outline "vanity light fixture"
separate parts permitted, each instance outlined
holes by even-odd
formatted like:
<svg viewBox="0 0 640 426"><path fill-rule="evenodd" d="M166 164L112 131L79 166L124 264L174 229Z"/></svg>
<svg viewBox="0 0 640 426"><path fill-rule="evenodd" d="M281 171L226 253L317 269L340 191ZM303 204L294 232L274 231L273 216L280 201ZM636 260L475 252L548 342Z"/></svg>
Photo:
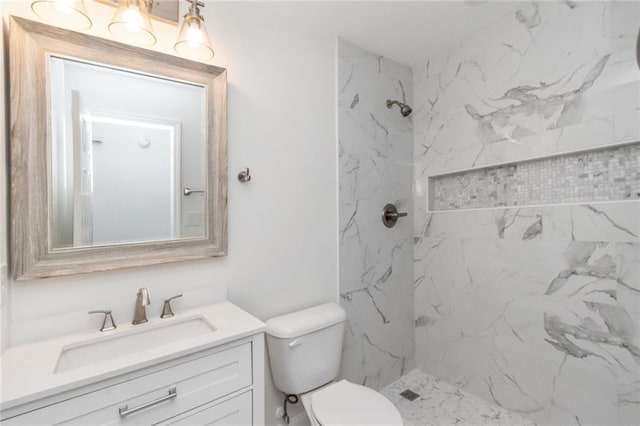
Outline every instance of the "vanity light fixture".
<svg viewBox="0 0 640 426"><path fill-rule="evenodd" d="M93 25L87 11L83 0L36 0L31 3L31 10L39 17L45 21L59 25L69 29L78 30L84 30L88 29Z"/></svg>
<svg viewBox="0 0 640 426"><path fill-rule="evenodd" d="M119 39L138 46L147 47L154 45L157 40L152 28L149 12L154 2L145 0L119 0L117 10L108 27L112 35Z"/></svg>
<svg viewBox="0 0 640 426"><path fill-rule="evenodd" d="M200 12L200 7L204 7L204 3L197 0L189 0L191 4L188 11L184 16L184 20L177 40L174 46L175 51L182 56L196 60L206 60L211 59L214 55L204 22L204 19Z"/></svg>
<svg viewBox="0 0 640 426"><path fill-rule="evenodd" d="M157 41L151 22L154 0L98 0L103 3L118 7L108 26L109 31L115 38L127 43L142 47L149 47L155 45ZM174 49L180 56L199 61L209 60L214 56L201 8L205 6L204 2L196 0L187 0L190 4L188 11L184 16L178 37L174 45ZM60 26L75 30L88 30L92 25L83 0L33 0L31 7L35 14L44 20ZM153 17L170 23L177 23L177 0L168 0L169 6L158 3L161 7ZM172 12L171 5L175 5Z"/></svg>

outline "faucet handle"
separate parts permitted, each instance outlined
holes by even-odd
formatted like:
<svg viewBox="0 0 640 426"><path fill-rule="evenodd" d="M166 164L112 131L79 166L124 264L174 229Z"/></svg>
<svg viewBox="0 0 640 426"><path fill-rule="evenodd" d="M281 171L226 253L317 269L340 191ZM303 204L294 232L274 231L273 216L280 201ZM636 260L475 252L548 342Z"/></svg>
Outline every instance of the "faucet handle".
<svg viewBox="0 0 640 426"><path fill-rule="evenodd" d="M141 287L143 288L140 288L137 294L137 296L139 299L142 306L146 306L150 304L150 298L148 290L146 287Z"/></svg>
<svg viewBox="0 0 640 426"><path fill-rule="evenodd" d="M100 332L115 330L117 327L113 319L112 312L111 310L91 310L87 312L89 313L87 314L104 314L103 322L101 328L100 327ZM107 320L111 321L109 326L107 326Z"/></svg>
<svg viewBox="0 0 640 426"><path fill-rule="evenodd" d="M160 317L163 318L169 317L173 317L174 313L171 306L171 301L177 298L179 298L183 296L182 294L178 294L165 300L164 301L163 309Z"/></svg>

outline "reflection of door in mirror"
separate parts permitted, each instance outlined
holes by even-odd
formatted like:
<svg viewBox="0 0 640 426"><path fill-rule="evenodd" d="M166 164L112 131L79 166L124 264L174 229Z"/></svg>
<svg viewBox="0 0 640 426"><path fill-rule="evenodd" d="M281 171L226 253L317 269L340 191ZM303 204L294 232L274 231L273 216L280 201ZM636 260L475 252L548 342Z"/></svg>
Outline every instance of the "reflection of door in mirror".
<svg viewBox="0 0 640 426"><path fill-rule="evenodd" d="M179 239L205 236L207 193L195 192L186 198L183 193L183 187L200 190L206 187L204 93L203 87L56 57L50 57L51 126L52 130L51 159L50 245L51 249Z"/></svg>
<svg viewBox="0 0 640 426"><path fill-rule="evenodd" d="M100 245L136 241L154 241L180 238L180 146L179 142L180 124L165 125L139 120L116 119L92 114L86 121L91 137L91 164L81 166L82 171L91 166L89 185L90 202L83 204L92 206L89 219L80 218L82 234L89 233L94 237L89 244ZM85 231L84 224L90 224Z"/></svg>

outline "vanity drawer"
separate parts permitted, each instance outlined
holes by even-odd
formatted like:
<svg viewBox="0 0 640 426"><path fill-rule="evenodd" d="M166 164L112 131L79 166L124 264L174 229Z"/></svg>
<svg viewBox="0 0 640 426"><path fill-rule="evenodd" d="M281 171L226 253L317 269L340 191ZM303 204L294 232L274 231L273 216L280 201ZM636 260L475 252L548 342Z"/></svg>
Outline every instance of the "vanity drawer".
<svg viewBox="0 0 640 426"><path fill-rule="evenodd" d="M117 425L150 424L160 422L248 386L252 385L252 367L251 342L242 345L202 357L92 392L12 418L2 423L8 425L38 425L42 424L93 425ZM120 416L119 409L126 405L131 414ZM138 411L134 408L146 405L149 407ZM175 387L175 396L170 392Z"/></svg>
<svg viewBox="0 0 640 426"><path fill-rule="evenodd" d="M252 424L252 392L248 391L223 402L202 406L185 413L160 424L157 426L192 426L196 425L245 426Z"/></svg>

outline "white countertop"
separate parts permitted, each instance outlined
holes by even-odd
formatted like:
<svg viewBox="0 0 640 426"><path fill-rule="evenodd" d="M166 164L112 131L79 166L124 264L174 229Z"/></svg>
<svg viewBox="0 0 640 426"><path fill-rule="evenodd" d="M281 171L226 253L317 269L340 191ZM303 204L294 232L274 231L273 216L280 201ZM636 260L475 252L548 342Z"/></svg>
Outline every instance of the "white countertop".
<svg viewBox="0 0 640 426"><path fill-rule="evenodd" d="M2 386L0 409L4 410L79 387L123 374L256 334L265 331L265 324L230 302L224 302L196 308L177 314L173 318L163 319L157 317L149 318L148 322L140 325L122 324L112 331L76 334L26 345L11 347L5 351L1 358L0 382ZM216 330L209 334L171 342L123 356L62 372L54 373L62 349L68 346L95 339L110 338L117 335L182 319L195 316L201 316L215 326Z"/></svg>

